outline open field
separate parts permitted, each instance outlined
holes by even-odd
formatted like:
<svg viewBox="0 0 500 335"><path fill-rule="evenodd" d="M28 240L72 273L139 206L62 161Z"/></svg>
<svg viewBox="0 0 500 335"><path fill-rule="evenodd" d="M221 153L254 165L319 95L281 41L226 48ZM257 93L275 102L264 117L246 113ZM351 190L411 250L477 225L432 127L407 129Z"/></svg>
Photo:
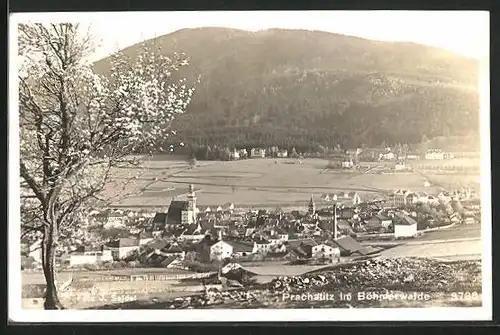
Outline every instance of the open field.
<svg viewBox="0 0 500 335"><path fill-rule="evenodd" d="M330 193L344 191L357 191L363 199L369 199L386 192L401 188L431 192L438 192L445 182L468 182L477 181L478 175L447 175L412 173L366 174L359 171L346 171L324 170L328 163L328 159L303 159L301 164L295 164L295 159L254 159L224 162L200 162L196 168L190 170L186 161L165 159L161 156L156 156L144 164L144 168L140 174L126 189L134 188L140 190L136 195L115 203L116 207L137 208L165 208L173 197L181 198L186 194L189 183L195 185L199 205L220 205L231 201L238 207L302 207L306 204L311 195L318 197L323 193ZM115 173L116 178L124 178L137 171L130 170L120 170ZM424 182L430 178L436 179L440 182L434 187L424 187ZM118 188L109 188L108 194L127 193Z"/></svg>
<svg viewBox="0 0 500 335"><path fill-rule="evenodd" d="M481 239L478 238L474 240L454 241L439 243L406 244L385 250L381 254L382 257L419 257L442 258L446 259L449 258L457 260L477 259L481 259L482 247Z"/></svg>

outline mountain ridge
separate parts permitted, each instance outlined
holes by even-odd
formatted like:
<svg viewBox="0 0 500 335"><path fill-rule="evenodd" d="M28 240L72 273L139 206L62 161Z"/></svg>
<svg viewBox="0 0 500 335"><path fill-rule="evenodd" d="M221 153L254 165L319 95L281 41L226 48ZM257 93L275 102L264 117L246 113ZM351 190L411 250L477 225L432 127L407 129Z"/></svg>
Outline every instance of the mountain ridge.
<svg viewBox="0 0 500 335"><path fill-rule="evenodd" d="M267 29L254 32L220 27L183 29L146 41L146 45L159 45L164 53L183 52L190 58L190 66L181 74L192 80L200 74L201 81L186 114L176 118L174 125L178 131L177 140L193 145L219 145L237 147L281 145L313 150L320 145L330 147L338 143L343 146L374 145L383 142L419 142L422 137L453 136L479 133L478 72L478 61L464 56L456 55L446 50L414 43L377 41L320 31L279 29ZM104 74L109 73L109 57L95 63L96 72ZM140 43L123 49L123 54L133 57L137 53Z"/></svg>

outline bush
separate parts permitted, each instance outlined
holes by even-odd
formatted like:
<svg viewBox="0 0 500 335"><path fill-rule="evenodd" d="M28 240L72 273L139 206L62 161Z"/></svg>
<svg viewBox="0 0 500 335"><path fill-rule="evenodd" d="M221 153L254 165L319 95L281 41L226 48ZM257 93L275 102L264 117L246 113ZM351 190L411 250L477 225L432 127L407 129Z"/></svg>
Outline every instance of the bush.
<svg viewBox="0 0 500 335"><path fill-rule="evenodd" d="M36 268L36 262L34 258L30 256L23 258L22 262L21 263L22 269L32 269Z"/></svg>
<svg viewBox="0 0 500 335"><path fill-rule="evenodd" d="M119 268L123 268L122 262L119 261L117 262L112 263L112 268L119 269Z"/></svg>
<svg viewBox="0 0 500 335"><path fill-rule="evenodd" d="M190 270L193 271L201 273L202 272L209 272L218 271L219 269L219 264L217 263L204 263L193 261L191 262L186 262L185 266Z"/></svg>
<svg viewBox="0 0 500 335"><path fill-rule="evenodd" d="M99 270L99 267L95 264L85 264L83 267L87 270L91 271L95 271Z"/></svg>

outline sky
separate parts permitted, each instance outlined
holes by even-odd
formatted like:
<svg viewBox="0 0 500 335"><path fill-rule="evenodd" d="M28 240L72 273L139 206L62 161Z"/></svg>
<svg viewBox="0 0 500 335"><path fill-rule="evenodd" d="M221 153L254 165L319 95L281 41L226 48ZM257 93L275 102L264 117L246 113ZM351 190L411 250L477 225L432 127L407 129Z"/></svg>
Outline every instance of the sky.
<svg viewBox="0 0 500 335"><path fill-rule="evenodd" d="M97 60L126 47L150 38L161 36L185 28L208 27L226 27L254 31L271 28L318 30L384 41L411 42L439 47L470 57L485 59L489 58L489 13L482 11L279 11L223 12L212 11L208 12L126 12L104 13L50 13L42 14L44 20L57 21L73 21L77 20L89 28L96 41L97 48L93 58ZM39 20L41 14L24 14L27 18L31 15Z"/></svg>

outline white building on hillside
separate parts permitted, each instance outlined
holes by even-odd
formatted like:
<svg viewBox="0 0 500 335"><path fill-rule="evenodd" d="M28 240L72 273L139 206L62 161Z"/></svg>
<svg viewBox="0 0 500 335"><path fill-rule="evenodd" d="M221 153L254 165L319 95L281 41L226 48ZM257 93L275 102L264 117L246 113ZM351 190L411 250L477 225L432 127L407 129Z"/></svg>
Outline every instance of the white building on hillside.
<svg viewBox="0 0 500 335"><path fill-rule="evenodd" d="M90 264L96 264L102 262L113 262L112 250L104 250L102 251L90 251L86 252L74 253L69 254L61 258L69 262L69 266L74 266Z"/></svg>
<svg viewBox="0 0 500 335"><path fill-rule="evenodd" d="M413 237L417 235L417 222L412 218L408 216L404 215L400 216L400 220L397 220L394 224L394 234L396 238L403 237Z"/></svg>
<svg viewBox="0 0 500 335"><path fill-rule="evenodd" d="M312 246L312 258L336 258L340 257L340 248L331 246L324 243Z"/></svg>
<svg viewBox="0 0 500 335"><path fill-rule="evenodd" d="M251 150L250 157L253 158L265 158L265 150L260 148L252 148Z"/></svg>
<svg viewBox="0 0 500 335"><path fill-rule="evenodd" d="M425 159L428 160L441 160L445 159L445 154L442 150L438 149L429 149L425 154Z"/></svg>

